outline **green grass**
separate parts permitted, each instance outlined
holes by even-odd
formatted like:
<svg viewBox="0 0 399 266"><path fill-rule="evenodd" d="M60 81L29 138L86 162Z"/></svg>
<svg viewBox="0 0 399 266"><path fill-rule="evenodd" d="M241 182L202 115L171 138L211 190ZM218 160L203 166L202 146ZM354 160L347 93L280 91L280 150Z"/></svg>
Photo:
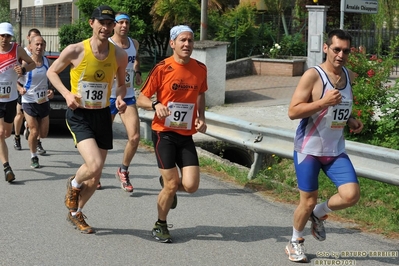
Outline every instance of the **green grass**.
<svg viewBox="0 0 399 266"><path fill-rule="evenodd" d="M391 238L399 238L399 187L364 178L359 177L359 181L361 190L361 197L359 201L355 206L329 214L330 218L334 220L352 222L356 224L356 228L363 231L381 234ZM297 204L299 200L296 178L292 160L274 157L274 161L270 162L264 169L262 169L255 179L249 180L247 178L248 171L234 166L228 166L209 158L200 158L201 171L206 172L231 182L235 182L243 186L257 191L275 200L288 203ZM324 201L336 193L337 190L330 180L321 172L319 178L319 201Z"/></svg>

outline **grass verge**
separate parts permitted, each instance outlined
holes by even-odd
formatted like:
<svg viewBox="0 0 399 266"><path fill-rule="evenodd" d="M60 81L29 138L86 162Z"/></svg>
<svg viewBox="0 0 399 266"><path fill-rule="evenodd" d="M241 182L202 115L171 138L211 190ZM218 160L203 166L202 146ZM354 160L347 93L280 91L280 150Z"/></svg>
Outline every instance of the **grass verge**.
<svg viewBox="0 0 399 266"><path fill-rule="evenodd" d="M359 181L361 190L361 197L359 201L355 206L329 214L329 219L354 224L351 228L366 232L380 234L392 239L399 239L399 187L360 177L359 177ZM277 201L286 203L297 204L299 200L299 193L296 187L297 186L295 173L292 160L288 159L282 159L272 155L272 160L253 180L247 180L248 169L231 165L227 165L211 158L200 157L200 163L201 171L213 175L226 181L235 183L251 189ZM337 189L323 172L319 174L319 201L324 201L336 193Z"/></svg>

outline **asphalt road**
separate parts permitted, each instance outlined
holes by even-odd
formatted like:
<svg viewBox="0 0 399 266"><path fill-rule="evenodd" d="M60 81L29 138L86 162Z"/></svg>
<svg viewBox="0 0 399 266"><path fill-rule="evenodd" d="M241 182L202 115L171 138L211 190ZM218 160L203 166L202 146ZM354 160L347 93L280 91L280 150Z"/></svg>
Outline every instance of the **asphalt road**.
<svg viewBox="0 0 399 266"><path fill-rule="evenodd" d="M167 222L174 225L170 230L174 243L164 244L156 242L151 236L150 231L157 218L156 205L157 195L160 189L155 157L151 150L139 149L130 168L130 173L135 190L132 194L122 191L114 174L120 162L125 142L122 125L116 123L114 149L109 153L102 177L103 191L97 191L83 210L89 224L97 229L97 233L93 235L80 234L65 220L67 212L64 202L66 179L74 173L82 162L69 134L52 133L42 144L49 155L40 157L41 169L31 170L26 141L22 141L23 151L15 151L12 147L12 138L7 139L10 153L10 161L17 178L13 184L0 181L0 198L2 214L0 218L0 265L187 265L293 265L284 253L284 248L291 235L293 206L273 202L252 191L222 181L206 174L202 174L200 188L197 193L191 195L178 193L178 207L170 212ZM367 234L349 228L355 225L327 221L327 240L323 242L315 241L310 234L309 223L305 233L307 254L312 261L311 265L323 265L333 256L342 252L352 252L333 261L336 265L399 265L398 250L399 241L387 240L380 236ZM390 255L395 257L369 257L371 251L392 253L375 253L375 255Z"/></svg>

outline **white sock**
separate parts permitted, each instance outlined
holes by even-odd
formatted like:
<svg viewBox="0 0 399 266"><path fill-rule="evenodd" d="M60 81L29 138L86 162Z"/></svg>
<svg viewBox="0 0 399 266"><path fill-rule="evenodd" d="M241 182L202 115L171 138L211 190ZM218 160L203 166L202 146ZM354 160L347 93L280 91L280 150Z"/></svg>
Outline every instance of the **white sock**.
<svg viewBox="0 0 399 266"><path fill-rule="evenodd" d="M76 178L75 178L71 181L71 185L74 187L79 188L81 187L81 184L77 183Z"/></svg>
<svg viewBox="0 0 399 266"><path fill-rule="evenodd" d="M327 207L329 206L327 205L328 201L325 202L321 203L316 205L313 211L314 215L319 218L320 218L326 215L331 212L333 211Z"/></svg>
<svg viewBox="0 0 399 266"><path fill-rule="evenodd" d="M31 153L31 158L36 157L37 157L37 153Z"/></svg>
<svg viewBox="0 0 399 266"><path fill-rule="evenodd" d="M75 216L77 212L82 212L82 208L78 208L76 212L71 212L71 215L74 216Z"/></svg>
<svg viewBox="0 0 399 266"><path fill-rule="evenodd" d="M291 241L295 241L299 238L303 238L303 230L301 231L297 231L293 226L293 232L292 236Z"/></svg>

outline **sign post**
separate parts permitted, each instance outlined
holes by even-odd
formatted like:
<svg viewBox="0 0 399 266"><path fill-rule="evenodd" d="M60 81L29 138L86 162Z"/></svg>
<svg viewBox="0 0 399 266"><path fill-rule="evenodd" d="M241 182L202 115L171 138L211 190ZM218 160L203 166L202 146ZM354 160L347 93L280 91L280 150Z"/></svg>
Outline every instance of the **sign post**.
<svg viewBox="0 0 399 266"><path fill-rule="evenodd" d="M343 29L344 25L344 12L353 13L359 13L376 14L378 11L378 0L341 0L340 13L340 29Z"/></svg>

